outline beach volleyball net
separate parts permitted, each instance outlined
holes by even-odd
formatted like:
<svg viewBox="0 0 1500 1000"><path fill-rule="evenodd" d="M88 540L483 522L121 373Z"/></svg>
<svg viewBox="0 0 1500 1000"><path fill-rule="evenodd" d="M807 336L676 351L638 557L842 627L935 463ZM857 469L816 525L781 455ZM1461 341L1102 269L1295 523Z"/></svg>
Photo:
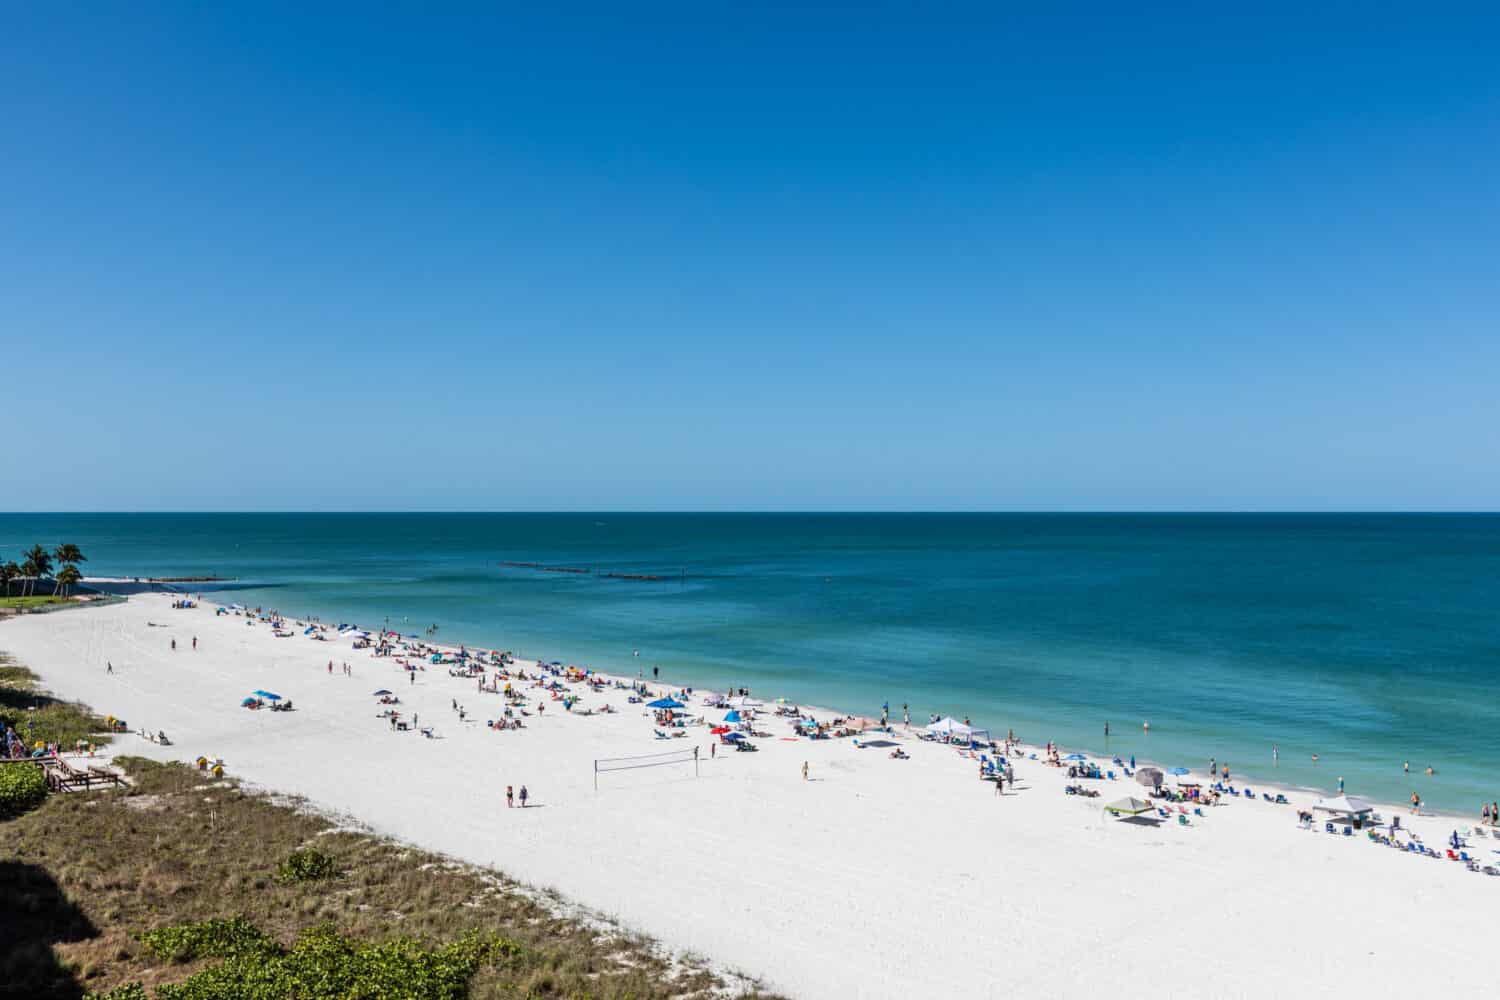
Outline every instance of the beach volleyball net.
<svg viewBox="0 0 1500 1000"><path fill-rule="evenodd" d="M598 789L599 775L603 773L692 763L696 777L698 773L699 750L696 746L680 750L624 757L594 759L594 788Z"/></svg>

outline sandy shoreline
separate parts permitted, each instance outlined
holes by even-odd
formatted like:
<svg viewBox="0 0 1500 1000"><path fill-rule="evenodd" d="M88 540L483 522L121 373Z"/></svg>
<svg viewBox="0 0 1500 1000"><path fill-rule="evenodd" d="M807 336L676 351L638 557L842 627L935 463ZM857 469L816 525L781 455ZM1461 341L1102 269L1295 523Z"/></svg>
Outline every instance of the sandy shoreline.
<svg viewBox="0 0 1500 1000"><path fill-rule="evenodd" d="M501 714L502 699L433 666L411 686L395 662L352 649L349 642L273 637L269 627L204 609L171 611L172 595L141 595L124 604L13 620L0 625L0 647L39 673L52 691L174 737L169 749L126 735L117 750L170 759L221 756L232 774L354 816L375 829L562 893L680 949L738 968L796 996L1083 995L1107 988L1122 995L1243 996L1367 988L1445 991L1489 986L1481 950L1500 881L1463 868L1297 827L1294 807L1236 800L1185 826L1140 827L1103 818L1101 804L1141 789L1126 781L1096 782L1097 800L1063 795L1066 774L1031 760L1019 762L1017 790L1000 798L954 750L905 738L907 762L841 740L788 742L788 723L772 718L760 753L710 753L708 732L663 743L624 691L579 691L584 709L612 703L618 713L571 717L554 701L522 731L493 732L482 723ZM687 765L605 775L595 793L591 760L694 746L702 747L701 778ZM388 687L444 738L390 732L370 692ZM298 711L276 714L239 709L239 699L259 687L294 698ZM1420 817L1386 805L1436 848L1463 819ZM539 809L506 809L503 788L524 782ZM1496 862L1500 842L1475 839L1470 850ZM1285 789L1296 807L1312 804L1309 791ZM459 723L451 699L468 707L470 722Z"/></svg>

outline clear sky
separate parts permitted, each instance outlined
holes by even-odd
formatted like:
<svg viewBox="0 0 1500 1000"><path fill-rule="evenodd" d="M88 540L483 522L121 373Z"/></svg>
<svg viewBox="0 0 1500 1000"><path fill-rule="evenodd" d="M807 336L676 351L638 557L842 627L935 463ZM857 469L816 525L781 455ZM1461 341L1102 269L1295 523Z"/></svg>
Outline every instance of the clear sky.
<svg viewBox="0 0 1500 1000"><path fill-rule="evenodd" d="M1036 17L994 4L847 7L601 4L432 13L433 4L148 4L10 4L0 39L0 509L1500 509L1500 14L1493 5L1272 5L1088 6Z"/></svg>

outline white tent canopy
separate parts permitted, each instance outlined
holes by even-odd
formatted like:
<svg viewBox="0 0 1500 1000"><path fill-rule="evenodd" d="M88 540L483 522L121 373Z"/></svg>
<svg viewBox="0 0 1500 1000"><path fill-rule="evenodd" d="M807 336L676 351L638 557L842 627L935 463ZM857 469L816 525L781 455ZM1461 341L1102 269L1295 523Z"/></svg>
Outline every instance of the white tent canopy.
<svg viewBox="0 0 1500 1000"><path fill-rule="evenodd" d="M972 727L949 717L926 726L926 732L930 735L940 737L951 742L956 740L988 742L990 737L989 730Z"/></svg>
<svg viewBox="0 0 1500 1000"><path fill-rule="evenodd" d="M1362 815L1373 811L1375 807L1366 801L1358 798L1345 795L1330 799L1320 799L1315 803L1314 808L1321 811L1349 815Z"/></svg>
<svg viewBox="0 0 1500 1000"><path fill-rule="evenodd" d="M929 734L945 736L972 736L972 728L950 717L947 717L927 726L926 730Z"/></svg>

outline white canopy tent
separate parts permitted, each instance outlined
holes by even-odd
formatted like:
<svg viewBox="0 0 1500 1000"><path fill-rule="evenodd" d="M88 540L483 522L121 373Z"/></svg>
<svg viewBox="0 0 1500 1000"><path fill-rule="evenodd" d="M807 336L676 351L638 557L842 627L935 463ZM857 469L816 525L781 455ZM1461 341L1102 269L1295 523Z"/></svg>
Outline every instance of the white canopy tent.
<svg viewBox="0 0 1500 1000"><path fill-rule="evenodd" d="M1314 809L1327 812L1352 816L1364 815L1374 811L1374 806L1362 799L1345 795L1341 795L1331 799L1320 799L1314 804Z"/></svg>
<svg viewBox="0 0 1500 1000"><path fill-rule="evenodd" d="M950 717L946 717L926 727L926 733L951 741L957 739L971 742L976 740L989 741L989 731L984 729L977 729L956 720Z"/></svg>

